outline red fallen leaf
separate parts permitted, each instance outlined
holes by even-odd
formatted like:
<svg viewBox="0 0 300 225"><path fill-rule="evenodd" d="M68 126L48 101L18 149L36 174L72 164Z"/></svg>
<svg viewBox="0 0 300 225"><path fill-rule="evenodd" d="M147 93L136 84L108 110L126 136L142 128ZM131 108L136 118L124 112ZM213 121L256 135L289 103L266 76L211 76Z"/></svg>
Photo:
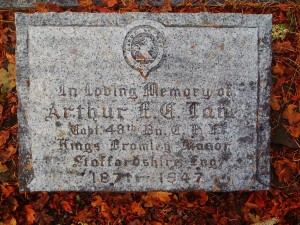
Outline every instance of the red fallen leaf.
<svg viewBox="0 0 300 225"><path fill-rule="evenodd" d="M245 207L252 208L256 209L260 207L258 205L254 203L246 202L245 205Z"/></svg>
<svg viewBox="0 0 300 225"><path fill-rule="evenodd" d="M27 221L29 224L33 224L34 220L35 222L35 218L34 214L35 216L35 212L32 208L32 205L25 205L24 208L26 216Z"/></svg>
<svg viewBox="0 0 300 225"><path fill-rule="evenodd" d="M12 186L6 186L5 184L1 184L0 187L1 187L1 191L5 197L7 197L12 193L14 192L15 188Z"/></svg>
<svg viewBox="0 0 300 225"><path fill-rule="evenodd" d="M131 206L131 209L133 213L135 213L139 215L144 215L146 212L142 207L140 203L138 203L135 201L134 201Z"/></svg>
<svg viewBox="0 0 300 225"><path fill-rule="evenodd" d="M101 7L99 6L95 6L95 10L98 12L105 13L112 11L110 9Z"/></svg>
<svg viewBox="0 0 300 225"><path fill-rule="evenodd" d="M9 130L4 130L0 131L0 146L4 145L9 137Z"/></svg>
<svg viewBox="0 0 300 225"><path fill-rule="evenodd" d="M112 218L110 213L108 212L106 212L102 211L101 214L103 216L108 220L111 221Z"/></svg>
<svg viewBox="0 0 300 225"><path fill-rule="evenodd" d="M118 2L118 0L102 0L102 2L103 4L108 6L109 8L115 6Z"/></svg>
<svg viewBox="0 0 300 225"><path fill-rule="evenodd" d="M72 213L72 209L70 205L67 201L64 201L60 203L62 207L66 212L71 213Z"/></svg>
<svg viewBox="0 0 300 225"><path fill-rule="evenodd" d="M267 199L263 199L263 197L258 193L256 193L255 196L255 204L261 207L265 207L266 205L264 200L265 200Z"/></svg>
<svg viewBox="0 0 300 225"><path fill-rule="evenodd" d="M49 4L49 8L48 6L49 10L49 11L54 12L63 12L63 9L59 6L56 4Z"/></svg>
<svg viewBox="0 0 300 225"><path fill-rule="evenodd" d="M296 162L293 162L285 158L283 160L279 160L274 163L275 172L278 177L279 181L280 182L284 181L284 182L288 183L291 181L292 181L293 174L296 174L297 170L297 166Z"/></svg>

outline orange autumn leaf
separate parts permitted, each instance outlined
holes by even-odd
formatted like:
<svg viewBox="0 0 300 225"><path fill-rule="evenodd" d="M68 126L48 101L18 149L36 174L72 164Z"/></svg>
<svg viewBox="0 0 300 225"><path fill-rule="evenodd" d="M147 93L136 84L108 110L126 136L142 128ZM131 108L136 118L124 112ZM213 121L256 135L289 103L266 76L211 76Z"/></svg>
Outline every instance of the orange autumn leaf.
<svg viewBox="0 0 300 225"><path fill-rule="evenodd" d="M16 190L15 189L13 186L7 186L4 184L3 183L0 187L1 187L1 191L5 197L7 197L12 193Z"/></svg>
<svg viewBox="0 0 300 225"><path fill-rule="evenodd" d="M101 206L103 202L102 197L97 195L93 197L92 200L91 206L94 207Z"/></svg>
<svg viewBox="0 0 300 225"><path fill-rule="evenodd" d="M170 195L172 195L172 193L168 192L148 192L146 195L142 196L142 199L145 201L144 206L147 207L158 206L163 206L164 203L169 203L171 200Z"/></svg>
<svg viewBox="0 0 300 225"><path fill-rule="evenodd" d="M275 96L271 96L271 102L270 100L271 108L276 111L280 110L281 107L279 102L279 98L278 98Z"/></svg>
<svg viewBox="0 0 300 225"><path fill-rule="evenodd" d="M83 7L88 7L94 5L93 1L91 0L78 0L79 5Z"/></svg>
<svg viewBox="0 0 300 225"><path fill-rule="evenodd" d="M289 126L289 130L291 135L292 136L296 138L300 137L300 127L296 127L292 126L290 128Z"/></svg>
<svg viewBox="0 0 300 225"><path fill-rule="evenodd" d="M6 58L8 59L9 63L14 64L16 63L15 56L16 55L12 54L6 52Z"/></svg>
<svg viewBox="0 0 300 225"><path fill-rule="evenodd" d="M48 12L49 11L47 5L47 4L42 3L38 3L36 4L35 5L36 9L40 12Z"/></svg>
<svg viewBox="0 0 300 225"><path fill-rule="evenodd" d="M33 224L35 220L35 216L33 215L35 215L35 211L32 209L32 205L25 205L24 208L26 216L27 221L29 224Z"/></svg>
<svg viewBox="0 0 300 225"><path fill-rule="evenodd" d="M289 104L291 105L288 105L286 109L284 111L282 115L282 119L283 118L288 120L290 125L294 125L298 123L299 121L300 123L300 113L296 111L298 109L297 105Z"/></svg>
<svg viewBox="0 0 300 225"><path fill-rule="evenodd" d="M146 211L142 208L141 204L135 201L134 201L131 206L131 208L132 212L138 214L138 215L142 215L146 213Z"/></svg>
<svg viewBox="0 0 300 225"><path fill-rule="evenodd" d="M109 8L115 6L118 2L118 0L102 0L102 2L103 4L108 6Z"/></svg>
<svg viewBox="0 0 300 225"><path fill-rule="evenodd" d="M62 207L66 212L71 213L72 213L72 209L70 204L66 201L64 201L60 203Z"/></svg>

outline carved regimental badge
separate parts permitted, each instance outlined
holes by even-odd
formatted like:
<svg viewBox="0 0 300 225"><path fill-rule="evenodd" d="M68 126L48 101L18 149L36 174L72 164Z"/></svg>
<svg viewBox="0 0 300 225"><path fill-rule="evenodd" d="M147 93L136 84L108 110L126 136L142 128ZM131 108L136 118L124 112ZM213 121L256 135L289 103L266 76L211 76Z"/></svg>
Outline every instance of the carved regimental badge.
<svg viewBox="0 0 300 225"><path fill-rule="evenodd" d="M138 71L143 78L147 77L149 74L149 72L159 67L160 64L163 57L164 50L163 46L164 42L164 35L160 27L162 26L161 24L157 25L157 22L151 21L149 23L132 27L127 34L124 41L123 46L123 51L124 57L127 63L134 69Z"/></svg>

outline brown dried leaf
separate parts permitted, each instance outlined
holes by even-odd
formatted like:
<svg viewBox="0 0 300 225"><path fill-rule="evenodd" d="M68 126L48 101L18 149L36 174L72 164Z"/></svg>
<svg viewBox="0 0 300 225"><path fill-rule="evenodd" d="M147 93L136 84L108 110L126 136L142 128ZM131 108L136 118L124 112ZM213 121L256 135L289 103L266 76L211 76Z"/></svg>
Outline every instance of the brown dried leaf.
<svg viewBox="0 0 300 225"><path fill-rule="evenodd" d="M0 161L0 173L1 173L5 172L9 170L7 166L4 164L3 165Z"/></svg>
<svg viewBox="0 0 300 225"><path fill-rule="evenodd" d="M4 130L0 131L0 146L4 145L9 137L9 130Z"/></svg>
<svg viewBox="0 0 300 225"><path fill-rule="evenodd" d="M290 41L287 41L283 42L275 42L273 45L273 51L277 53L287 53L293 51L294 51L294 49L291 45L291 42Z"/></svg>
<svg viewBox="0 0 300 225"><path fill-rule="evenodd" d="M278 63L276 63L276 65L272 67L272 71L274 74L278 74L282 76L283 74L284 76L285 69L284 71L285 67L284 66Z"/></svg>
<svg viewBox="0 0 300 225"><path fill-rule="evenodd" d="M280 182L284 181L284 182L288 183L291 181L292 181L293 174L296 174L297 169L297 165L296 162L293 162L286 158L282 159L284 160L279 160L274 163L275 172L278 177L279 181Z"/></svg>
<svg viewBox="0 0 300 225"><path fill-rule="evenodd" d="M280 110L281 106L280 108L279 98L278 98L275 96L271 96L271 101L270 105L271 103L271 108L276 111Z"/></svg>

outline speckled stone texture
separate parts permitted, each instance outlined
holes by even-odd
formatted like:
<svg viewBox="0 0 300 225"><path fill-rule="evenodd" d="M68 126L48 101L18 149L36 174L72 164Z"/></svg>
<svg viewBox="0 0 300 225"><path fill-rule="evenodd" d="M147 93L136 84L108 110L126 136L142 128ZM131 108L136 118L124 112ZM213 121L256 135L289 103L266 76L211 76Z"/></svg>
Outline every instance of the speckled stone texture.
<svg viewBox="0 0 300 225"><path fill-rule="evenodd" d="M17 86L19 101L18 113L20 166L19 175L21 191L138 191L162 190L167 191L199 190L214 191L265 190L269 188L270 177L269 150L269 113L272 17L267 15L219 14L200 13L196 14L165 14L131 13L121 14L48 13L44 14L16 14L17 38Z"/></svg>

